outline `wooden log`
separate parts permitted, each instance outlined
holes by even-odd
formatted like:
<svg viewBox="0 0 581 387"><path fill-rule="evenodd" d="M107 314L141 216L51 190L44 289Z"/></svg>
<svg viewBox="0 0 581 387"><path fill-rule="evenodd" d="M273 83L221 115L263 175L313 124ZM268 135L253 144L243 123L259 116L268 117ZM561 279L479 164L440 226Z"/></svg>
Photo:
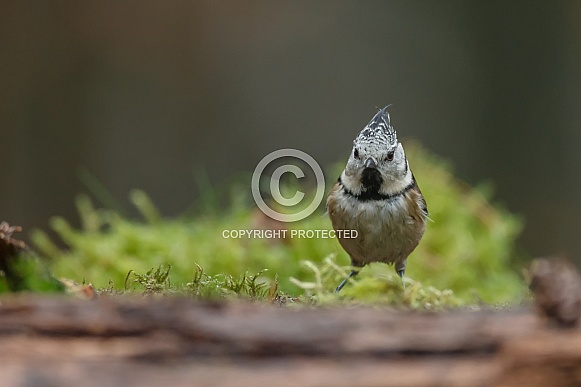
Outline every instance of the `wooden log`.
<svg viewBox="0 0 581 387"><path fill-rule="evenodd" d="M251 385L304 386L446 386L581 385L581 332L578 328L566 329L550 327L527 307L510 310L487 309L478 311L416 312L376 308L284 308L245 302L196 302L183 298L148 298L104 297L89 301L67 298L20 296L0 299L0 374L7 385L152 385L164 383L172 385L242 386Z"/></svg>

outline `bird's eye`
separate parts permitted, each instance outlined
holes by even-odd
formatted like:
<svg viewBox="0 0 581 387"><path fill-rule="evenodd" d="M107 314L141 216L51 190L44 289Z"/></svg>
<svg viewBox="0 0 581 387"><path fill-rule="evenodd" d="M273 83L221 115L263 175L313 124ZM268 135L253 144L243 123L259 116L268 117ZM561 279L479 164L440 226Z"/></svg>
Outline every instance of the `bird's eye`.
<svg viewBox="0 0 581 387"><path fill-rule="evenodd" d="M359 152L357 148L355 148L353 152L354 157L355 159L359 159Z"/></svg>
<svg viewBox="0 0 581 387"><path fill-rule="evenodd" d="M394 157L394 151L389 151L386 158L387 161L392 161Z"/></svg>

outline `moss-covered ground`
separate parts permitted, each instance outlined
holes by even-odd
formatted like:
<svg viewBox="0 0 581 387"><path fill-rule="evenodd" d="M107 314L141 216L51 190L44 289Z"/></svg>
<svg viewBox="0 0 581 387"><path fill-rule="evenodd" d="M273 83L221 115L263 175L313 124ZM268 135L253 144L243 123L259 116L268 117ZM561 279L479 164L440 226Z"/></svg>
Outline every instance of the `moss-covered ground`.
<svg viewBox="0 0 581 387"><path fill-rule="evenodd" d="M51 225L60 240L56 241L38 229L31 234L33 255L24 258L19 268L25 278L25 288L35 291L60 291L64 288L54 278L65 279L65 283L92 284L99 293L181 294L197 298L239 297L304 305L320 305L336 303L389 305L425 309L434 309L469 305L519 303L527 294L519 267L525 259L514 244L523 224L517 217L491 202L491 190L485 185L473 188L455 178L448 164L415 144L406 144L408 158L428 203L430 220L421 243L408 259L407 271L403 283L390 266L378 263L367 266L337 295L333 290L350 269L348 257L334 238L224 238L224 230L274 229L297 230L331 230L331 225L322 207L305 220L293 223L277 223L263 216L252 204L249 185L232 183L231 187L219 191L229 193L229 198L217 197L216 190L206 186L196 213L173 218L163 218L145 192L132 191L129 198L141 216L134 219L104 206L88 195L80 195L76 202L81 223L78 229L61 217L52 218ZM341 167L336 167L326 179L332 182ZM7 285L0 280L0 289L8 290Z"/></svg>

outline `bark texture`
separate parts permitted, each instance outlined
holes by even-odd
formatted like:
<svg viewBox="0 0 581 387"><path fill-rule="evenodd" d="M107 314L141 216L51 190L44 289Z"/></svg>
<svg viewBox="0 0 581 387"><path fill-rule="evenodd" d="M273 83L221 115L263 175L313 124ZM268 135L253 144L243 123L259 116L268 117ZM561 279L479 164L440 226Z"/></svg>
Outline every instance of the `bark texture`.
<svg viewBox="0 0 581 387"><path fill-rule="evenodd" d="M235 386L269 385L286 386L517 386L581 385L581 331L577 328L562 328L548 325L528 308L513 310L456 311L447 313L407 312L371 308L315 309L294 309L240 302L219 303L197 302L182 298L145 298L103 297L89 301L70 298L49 298L22 296L0 299L0 373L5 385L113 386L166 384L170 385Z"/></svg>

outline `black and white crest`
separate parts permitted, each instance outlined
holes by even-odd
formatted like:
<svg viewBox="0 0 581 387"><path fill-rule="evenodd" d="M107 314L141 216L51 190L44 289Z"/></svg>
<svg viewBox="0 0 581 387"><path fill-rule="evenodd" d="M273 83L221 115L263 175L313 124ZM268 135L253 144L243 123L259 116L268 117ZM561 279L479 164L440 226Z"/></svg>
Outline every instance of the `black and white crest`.
<svg viewBox="0 0 581 387"><path fill-rule="evenodd" d="M389 148L394 147L397 143L397 139L396 132L390 124L390 117L387 111L388 105L378 112L364 128L357 137L354 142L355 144L364 146L371 143Z"/></svg>

